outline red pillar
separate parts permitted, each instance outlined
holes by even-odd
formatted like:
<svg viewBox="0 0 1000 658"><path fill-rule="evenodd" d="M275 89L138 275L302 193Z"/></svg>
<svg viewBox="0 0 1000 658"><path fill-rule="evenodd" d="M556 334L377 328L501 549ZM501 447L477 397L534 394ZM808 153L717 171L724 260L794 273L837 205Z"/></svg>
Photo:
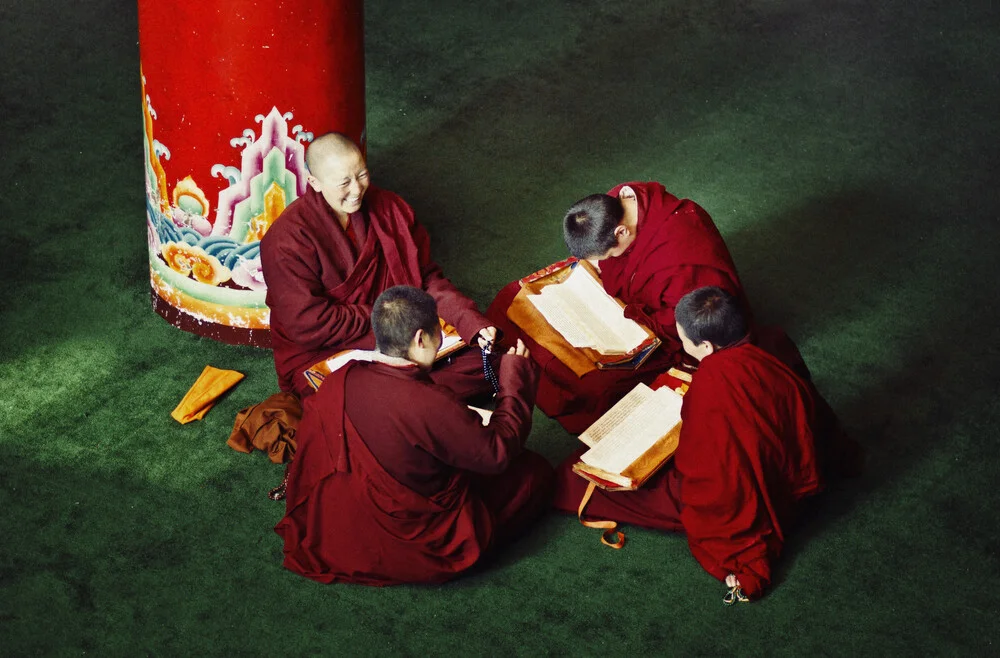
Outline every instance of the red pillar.
<svg viewBox="0 0 1000 658"><path fill-rule="evenodd" d="M259 241L276 216L306 190L304 150L313 137L331 131L343 132L365 147L363 0L277 0L257 3L244 0L138 0L149 252L153 308L180 329L230 343L269 346L265 285L259 259Z"/></svg>

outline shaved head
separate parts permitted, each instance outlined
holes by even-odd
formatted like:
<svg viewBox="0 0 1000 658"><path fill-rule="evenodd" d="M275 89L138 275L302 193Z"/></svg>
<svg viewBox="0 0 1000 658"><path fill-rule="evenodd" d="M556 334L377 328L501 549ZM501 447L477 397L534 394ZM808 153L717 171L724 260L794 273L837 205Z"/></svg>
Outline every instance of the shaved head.
<svg viewBox="0 0 1000 658"><path fill-rule="evenodd" d="M340 221L342 227L346 227L350 215L360 210L363 198L369 186L369 175L363 154L356 144L343 134L332 132L316 138L308 147L306 153L306 163L309 171L307 181L314 190L320 193Z"/></svg>
<svg viewBox="0 0 1000 658"><path fill-rule="evenodd" d="M312 174L317 176L333 162L347 158L352 158L360 155L360 150L351 139L341 133L329 132L313 140L308 147L306 153L306 164Z"/></svg>

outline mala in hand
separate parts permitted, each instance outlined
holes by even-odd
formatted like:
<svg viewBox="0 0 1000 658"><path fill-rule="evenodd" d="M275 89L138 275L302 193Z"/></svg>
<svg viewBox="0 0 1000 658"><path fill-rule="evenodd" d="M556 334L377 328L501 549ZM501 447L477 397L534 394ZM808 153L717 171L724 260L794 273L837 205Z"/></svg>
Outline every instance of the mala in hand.
<svg viewBox="0 0 1000 658"><path fill-rule="evenodd" d="M485 378L490 383L494 390L495 394L499 394L500 390L499 381L490 359L493 352L493 341L486 341L485 347L481 347L483 368Z"/></svg>

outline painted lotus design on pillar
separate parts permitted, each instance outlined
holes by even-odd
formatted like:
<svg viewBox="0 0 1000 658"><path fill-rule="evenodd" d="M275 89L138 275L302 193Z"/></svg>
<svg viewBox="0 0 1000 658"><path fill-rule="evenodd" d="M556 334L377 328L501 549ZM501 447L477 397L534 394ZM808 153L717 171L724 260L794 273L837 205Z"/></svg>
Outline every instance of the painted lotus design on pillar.
<svg viewBox="0 0 1000 658"><path fill-rule="evenodd" d="M247 127L241 136L230 139L230 146L241 151L239 167L219 162L206 172L192 172L170 188L162 161L170 161L169 145L160 144L153 135L157 115L144 89L145 157L148 226L152 288L160 298L199 321L246 329L268 329L268 311L264 301L266 288L260 261L260 240L287 205L306 192L305 146L314 136L299 125L288 126L294 115L272 108L268 114L254 117L260 133ZM198 183L199 176L224 178L229 184L218 194L212 219L212 204Z"/></svg>
<svg viewBox="0 0 1000 658"><path fill-rule="evenodd" d="M270 347L269 313L265 304L266 278L260 262L260 242L284 210L307 191L304 151L313 137L335 130L362 144L366 132L363 0L284 0L276 5L235 0L138 0L140 71L142 94L144 164L152 310L183 331L233 344Z"/></svg>

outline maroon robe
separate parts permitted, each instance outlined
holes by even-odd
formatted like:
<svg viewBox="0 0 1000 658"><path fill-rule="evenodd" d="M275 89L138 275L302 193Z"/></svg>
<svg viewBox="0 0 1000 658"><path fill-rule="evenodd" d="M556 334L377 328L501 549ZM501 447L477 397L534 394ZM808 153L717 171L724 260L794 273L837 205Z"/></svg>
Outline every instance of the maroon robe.
<svg viewBox="0 0 1000 658"><path fill-rule="evenodd" d="M570 433L581 433L639 382L650 383L657 375L683 359L683 351L674 324L674 306L685 294L703 286L717 286L745 301L737 273L724 241L708 214L693 201L676 199L658 183L631 182L617 186L607 193L616 198L622 186L629 185L636 192L638 220L636 239L622 255L600 261L601 277L606 291L626 303L626 316L646 325L664 342L644 365L636 370L594 371L579 378L547 350L525 336L505 315L520 288L518 282L513 282L500 291L486 313L492 323L504 332L505 340L512 344L516 338L523 338L531 351L531 355L542 368L537 404L541 410L558 421Z"/></svg>
<svg viewBox="0 0 1000 658"><path fill-rule="evenodd" d="M682 433L673 461L636 492L595 492L584 516L685 533L692 553L706 571L720 580L733 572L748 596L757 598L771 581L771 565L781 552L788 527L795 519L801 500L822 490L820 463L814 433L815 411L811 388L780 360L748 342L707 356L695 373L682 407ZM573 457L558 468L555 507L575 514L587 483L571 471Z"/></svg>
<svg viewBox="0 0 1000 658"><path fill-rule="evenodd" d="M412 209L397 194L370 186L360 210L350 216L350 225L359 247L350 239L321 194L309 188L304 196L289 205L261 240L261 260L268 288L266 302L270 310L271 341L280 388L304 396L314 393L302 373L316 363L346 349L374 349L374 338L370 324L371 309L379 294L393 285L409 285L425 289L437 302L439 315L454 326L465 341L470 343L482 328L491 325L470 299L457 290L431 258L428 233L415 219ZM474 369L479 357L456 358L466 369ZM486 390L480 367L478 377L468 379Z"/></svg>
<svg viewBox="0 0 1000 658"><path fill-rule="evenodd" d="M490 425L483 427L479 416L416 367L400 367L379 363L354 363L330 375L316 394L305 401L296 457L290 468L286 493L286 515L274 529L284 540L285 568L320 582L352 582L374 585L443 582L472 567L488 549L518 533L549 506L553 469L544 458L523 448L530 429L536 379L532 364L523 358L504 355L497 370L501 389Z"/></svg>

